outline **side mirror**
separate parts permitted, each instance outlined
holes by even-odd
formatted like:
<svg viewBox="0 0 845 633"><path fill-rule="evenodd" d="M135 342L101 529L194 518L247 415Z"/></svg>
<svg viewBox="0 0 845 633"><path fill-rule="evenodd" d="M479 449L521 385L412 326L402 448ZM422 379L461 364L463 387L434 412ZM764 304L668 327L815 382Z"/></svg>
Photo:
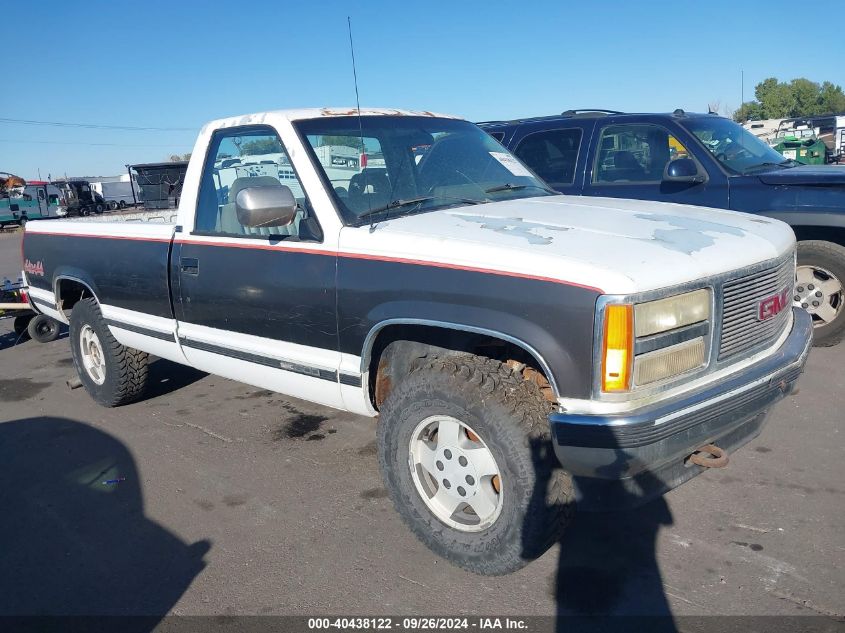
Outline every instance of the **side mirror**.
<svg viewBox="0 0 845 633"><path fill-rule="evenodd" d="M666 182L687 183L701 183L706 182L707 178L706 174L701 170L696 162L690 158L679 158L668 162L664 170L663 180Z"/></svg>
<svg viewBox="0 0 845 633"><path fill-rule="evenodd" d="M290 189L282 184L277 186L265 186L247 187L238 192L235 200L237 219L243 226L259 228L264 227L276 227L289 225L294 221L297 207L296 201Z"/></svg>

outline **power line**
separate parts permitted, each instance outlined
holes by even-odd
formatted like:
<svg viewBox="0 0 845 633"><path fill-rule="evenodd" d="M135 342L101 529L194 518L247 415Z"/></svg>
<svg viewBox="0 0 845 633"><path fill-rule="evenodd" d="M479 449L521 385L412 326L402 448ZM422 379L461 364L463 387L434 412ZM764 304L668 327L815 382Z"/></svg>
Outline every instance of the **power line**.
<svg viewBox="0 0 845 633"><path fill-rule="evenodd" d="M31 125L41 125L59 127L114 130L133 131L196 131L196 128L173 127L154 127L132 126L109 125L80 123L44 121L31 120L8 118L0 118L0 123Z"/></svg>
<svg viewBox="0 0 845 633"><path fill-rule="evenodd" d="M135 144L113 143L101 143L79 142L48 141L28 140L4 139L0 139L0 143L42 144L74 145L81 146L105 146L128 147L168 148L172 148L174 144L165 145L161 144L156 145L150 144Z"/></svg>

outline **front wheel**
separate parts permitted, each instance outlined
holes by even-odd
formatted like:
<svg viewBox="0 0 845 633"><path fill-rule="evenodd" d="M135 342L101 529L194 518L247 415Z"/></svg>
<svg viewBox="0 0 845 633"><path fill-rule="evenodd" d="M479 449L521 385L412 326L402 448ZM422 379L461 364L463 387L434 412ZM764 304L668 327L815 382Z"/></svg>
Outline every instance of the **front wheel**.
<svg viewBox="0 0 845 633"><path fill-rule="evenodd" d="M382 406L378 429L379 463L388 492L400 516L421 541L440 556L472 572L485 575L500 575L513 572L544 553L559 537L574 512L571 478L558 467L552 449L547 417L551 407L536 386L502 363L481 357L466 355L426 360L395 386Z"/></svg>
<svg viewBox="0 0 845 633"><path fill-rule="evenodd" d="M81 381L92 398L103 406L112 407L130 403L141 397L145 389L148 375L148 354L120 344L113 336L103 318L97 302L91 297L79 301L74 305L70 319L70 344L74 364Z"/></svg>
<svg viewBox="0 0 845 633"><path fill-rule="evenodd" d="M845 282L845 248L833 243L819 240L799 241L798 250L794 305L804 308L812 315L814 326L814 345L824 347L837 345L845 334L845 291L842 286Z"/></svg>
<svg viewBox="0 0 845 633"><path fill-rule="evenodd" d="M47 315L39 314L33 317L29 322L27 328L27 332L32 339L40 343L46 343L54 341L59 337L60 331L60 323Z"/></svg>

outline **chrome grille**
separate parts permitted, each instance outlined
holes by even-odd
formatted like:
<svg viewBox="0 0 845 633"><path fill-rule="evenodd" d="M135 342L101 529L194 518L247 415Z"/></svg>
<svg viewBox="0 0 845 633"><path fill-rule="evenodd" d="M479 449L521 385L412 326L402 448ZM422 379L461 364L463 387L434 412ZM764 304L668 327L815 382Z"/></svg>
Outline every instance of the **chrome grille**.
<svg viewBox="0 0 845 633"><path fill-rule="evenodd" d="M794 283L794 259L789 258L774 267L729 281L723 286L722 311L722 325L719 349L719 359L721 360L774 340L782 333L789 320L792 303L792 290ZM760 301L777 294L788 287L789 291L787 305L774 317L762 321L758 319Z"/></svg>

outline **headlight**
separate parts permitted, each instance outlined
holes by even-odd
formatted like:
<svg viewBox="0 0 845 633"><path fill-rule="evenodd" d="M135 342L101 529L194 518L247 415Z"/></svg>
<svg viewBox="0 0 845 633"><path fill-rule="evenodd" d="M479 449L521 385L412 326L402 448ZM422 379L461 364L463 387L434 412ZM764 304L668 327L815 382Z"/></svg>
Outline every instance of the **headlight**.
<svg viewBox="0 0 845 633"><path fill-rule="evenodd" d="M711 292L707 288L639 304L607 304L604 309L601 356L601 390L608 393L629 391L633 388L675 377L705 365L707 361L706 337L709 331L711 312Z"/></svg>
<svg viewBox="0 0 845 633"><path fill-rule="evenodd" d="M641 304L635 305L635 335L639 337L646 336L674 329L709 319L710 315L710 290L702 289L691 292Z"/></svg>

